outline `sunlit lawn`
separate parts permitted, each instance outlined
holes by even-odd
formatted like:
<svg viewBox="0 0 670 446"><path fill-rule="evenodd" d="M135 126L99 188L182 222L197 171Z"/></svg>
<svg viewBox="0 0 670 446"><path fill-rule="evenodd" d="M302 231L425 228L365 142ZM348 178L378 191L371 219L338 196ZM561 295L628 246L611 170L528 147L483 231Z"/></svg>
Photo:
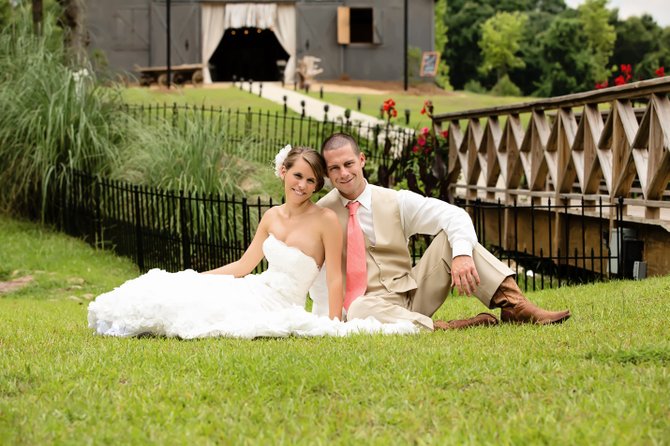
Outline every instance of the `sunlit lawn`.
<svg viewBox="0 0 670 446"><path fill-rule="evenodd" d="M405 109L410 111L409 127L420 128L429 124L429 119L420 113L425 101L429 99L434 103L434 114L454 112L533 101L537 98L519 97L501 97L458 91L437 95L422 95L400 91L384 94L370 94L331 92L326 89L323 96L323 101L357 111L357 100L361 99L361 112L378 118L383 100L390 98L395 100L399 115L395 120L396 124L405 125ZM121 90L125 102L132 104L185 104L209 107L221 107L246 111L250 106L252 110L270 111L271 113L283 111L283 105L259 97L244 90L224 84L217 84L217 87L198 87L186 86L171 90L141 87L131 87ZM320 95L318 91L312 90L307 95L319 99Z"/></svg>
<svg viewBox="0 0 670 446"><path fill-rule="evenodd" d="M375 94L343 93L325 91L322 100L331 103L353 110L357 110L357 100L361 99L361 112L374 116L380 117L380 108L386 99L391 98L395 101L399 116L394 120L399 124L406 125L405 114L408 109L410 116L409 127L418 128L429 125L430 120L420 113L425 100L432 100L435 114L454 112L533 101L537 98L511 97L501 97L479 94L463 91L458 91L437 95L421 95L396 91L380 95ZM321 97L318 91L310 91L309 95L317 98Z"/></svg>
<svg viewBox="0 0 670 446"><path fill-rule="evenodd" d="M136 87L130 87L122 90L123 99L127 104L176 104L181 105L186 104L191 105L229 109L245 111L250 107L254 111L283 112L283 105L261 98L245 90L218 83L216 88L206 87L195 87L190 86L180 87L170 90L156 88Z"/></svg>
<svg viewBox="0 0 670 446"><path fill-rule="evenodd" d="M670 276L637 282L617 282L530 293L532 299L550 308L571 308L574 317L564 325L545 327L508 325L457 332L424 333L416 336L360 336L345 338L231 340L215 339L188 341L159 338L122 339L94 336L86 325L87 302L96 295L138 274L131 262L93 249L80 241L44 229L0 216L0 281L31 274L36 280L26 288L0 298L0 444L15 445L57 444L477 444L665 444L670 436L670 332L666 318L670 308ZM447 319L475 314L483 308L472 299L452 298L437 315Z"/></svg>

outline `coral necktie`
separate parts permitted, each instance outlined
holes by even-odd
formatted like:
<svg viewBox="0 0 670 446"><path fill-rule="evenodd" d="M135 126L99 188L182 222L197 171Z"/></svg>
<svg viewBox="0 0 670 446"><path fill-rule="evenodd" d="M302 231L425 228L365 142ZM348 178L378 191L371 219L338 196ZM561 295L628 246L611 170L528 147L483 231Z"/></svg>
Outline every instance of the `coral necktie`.
<svg viewBox="0 0 670 446"><path fill-rule="evenodd" d="M346 268L346 283L344 304L344 308L348 310L351 303L358 297L366 293L367 283L366 253L363 233L358 220L356 213L361 203L357 201L347 203L349 211L349 217L347 227L347 245Z"/></svg>

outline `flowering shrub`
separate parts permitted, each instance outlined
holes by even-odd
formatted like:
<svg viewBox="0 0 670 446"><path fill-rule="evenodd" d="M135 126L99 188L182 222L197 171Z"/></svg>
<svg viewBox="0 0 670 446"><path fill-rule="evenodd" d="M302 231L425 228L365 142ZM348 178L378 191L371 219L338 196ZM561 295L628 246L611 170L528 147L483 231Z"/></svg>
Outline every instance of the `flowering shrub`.
<svg viewBox="0 0 670 446"><path fill-rule="evenodd" d="M383 102L381 109L381 116L386 122L384 128L378 128L378 132L376 136L378 143L383 144L383 157L377 171L377 183L385 187L389 187L391 182L391 177L395 172L403 163L403 156L402 137L392 123L392 119L396 118L398 114L395 102L391 97ZM393 161L388 163L389 158Z"/></svg>
<svg viewBox="0 0 670 446"><path fill-rule="evenodd" d="M448 130L437 132L433 126L423 128L418 133L411 147L405 172L408 188L413 191L428 196L436 196L442 199L447 199L448 189L447 171L448 149ZM425 101L420 113L432 119L433 105L431 100Z"/></svg>
<svg viewBox="0 0 670 446"><path fill-rule="evenodd" d="M387 118L387 123L390 123L391 118L393 118L397 117L397 110L395 107L395 101L390 98L385 101L384 102L382 107L383 113L383 117L386 116Z"/></svg>
<svg viewBox="0 0 670 446"><path fill-rule="evenodd" d="M435 132L433 128L425 127L415 133L409 144L403 146L400 134L393 127L392 120L397 117L396 102L390 98L383 102L381 109L382 115L386 122L385 128L380 131L379 137L384 140L384 160L392 159L390 164L383 160L377 171L377 180L378 184L389 187L391 176L395 174L395 183L400 180L399 176L403 176L408 188L417 193L428 196L435 196L446 199L448 183L446 176L447 171L448 143L448 131ZM424 102L421 114L432 118L433 106L430 100Z"/></svg>
<svg viewBox="0 0 670 446"><path fill-rule="evenodd" d="M623 85L629 82L633 79L632 67L631 64L621 64L619 67L620 74L613 79L613 85L618 86ZM599 82L595 84L595 89L600 89L609 87L609 82L606 78L603 82ZM655 71L656 77L665 77L665 70L663 66L661 66Z"/></svg>

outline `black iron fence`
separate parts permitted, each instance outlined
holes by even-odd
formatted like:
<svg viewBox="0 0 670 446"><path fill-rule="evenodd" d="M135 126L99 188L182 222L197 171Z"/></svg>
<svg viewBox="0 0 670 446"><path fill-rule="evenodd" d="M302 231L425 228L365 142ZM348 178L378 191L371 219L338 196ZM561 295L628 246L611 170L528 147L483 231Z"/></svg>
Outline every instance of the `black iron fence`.
<svg viewBox="0 0 670 446"><path fill-rule="evenodd" d="M266 202L234 197L166 191L98 178L79 172L72 172L67 182L50 186L47 190L45 220L71 235L80 237L96 247L112 250L135 261L142 271L158 268L174 271L190 268L200 271L211 269L238 259L250 242L263 212L278 203L271 200ZM612 270L622 273L623 250L611 250L606 236L611 227L620 228L622 223L620 205L613 209L601 202L552 205L491 204L476 201L459 204L471 213L480 242L516 271L522 287L535 289L597 280L611 276ZM430 239L420 236L411 240L410 247L415 260L420 257ZM610 225L606 217L613 212L615 216ZM263 270L266 265L261 263L257 270Z"/></svg>
<svg viewBox="0 0 670 446"><path fill-rule="evenodd" d="M223 151L229 151L236 146L246 148L250 159L264 163L273 159L278 150L286 144L309 146L318 150L325 139L334 132L343 132L352 135L368 159L368 174L376 184L388 186L402 180L405 172L401 170L405 161L401 155L407 155L407 149L416 139L414 130L402 127L356 121L348 118L319 120L286 110L273 112L248 109L246 111L219 107L194 106L173 104L155 104L151 105L124 105L129 118L137 121L142 125L155 127L166 122L175 127L185 126L188 120L205 119L216 124L225 136Z"/></svg>
<svg viewBox="0 0 670 446"><path fill-rule="evenodd" d="M618 200L617 204L603 203L602 197L595 201L563 199L557 204L550 198L538 205L533 201L521 205L515 201L506 205L499 200L494 203L475 200L468 203L459 199L455 204L468 210L472 218L479 241L517 273L517 281L526 289L541 289L570 284L594 282L609 277L621 277L632 278L634 254L623 234L623 200Z"/></svg>

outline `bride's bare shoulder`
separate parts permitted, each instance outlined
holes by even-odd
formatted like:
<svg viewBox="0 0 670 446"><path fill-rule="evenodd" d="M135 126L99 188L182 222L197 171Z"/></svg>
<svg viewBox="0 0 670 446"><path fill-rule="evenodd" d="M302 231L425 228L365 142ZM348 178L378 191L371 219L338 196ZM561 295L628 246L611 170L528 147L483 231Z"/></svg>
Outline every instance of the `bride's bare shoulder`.
<svg viewBox="0 0 670 446"><path fill-rule="evenodd" d="M338 224L338 220L337 215L334 211L328 208L324 208L317 205L317 210L319 218L324 224Z"/></svg>

